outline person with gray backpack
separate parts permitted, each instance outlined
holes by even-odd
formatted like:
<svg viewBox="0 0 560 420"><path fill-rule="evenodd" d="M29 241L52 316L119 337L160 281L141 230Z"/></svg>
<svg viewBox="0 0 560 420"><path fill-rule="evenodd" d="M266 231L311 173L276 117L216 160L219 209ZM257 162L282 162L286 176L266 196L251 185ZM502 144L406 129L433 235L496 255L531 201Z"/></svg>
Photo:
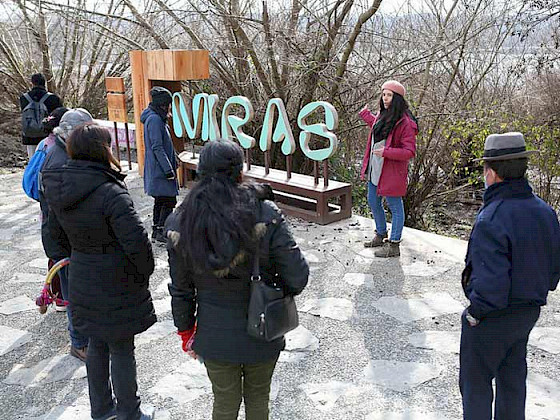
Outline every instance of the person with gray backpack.
<svg viewBox="0 0 560 420"><path fill-rule="evenodd" d="M32 89L28 92L20 96L20 104L22 112L22 142L27 148L28 159L33 155L40 141L47 137L49 133L45 129L42 123L43 119L45 118L55 109L62 106L61 99L55 94L47 91L45 77L40 73L31 75Z"/></svg>

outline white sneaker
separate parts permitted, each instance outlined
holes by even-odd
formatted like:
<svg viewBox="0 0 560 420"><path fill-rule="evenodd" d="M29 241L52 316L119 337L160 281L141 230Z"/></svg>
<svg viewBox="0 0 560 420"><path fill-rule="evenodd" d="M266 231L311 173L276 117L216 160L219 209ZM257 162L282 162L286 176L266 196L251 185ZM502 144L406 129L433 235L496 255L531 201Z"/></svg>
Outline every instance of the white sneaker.
<svg viewBox="0 0 560 420"><path fill-rule="evenodd" d="M58 298L55 301L55 303L54 308L55 306L55 311L60 312L66 312L67 308L68 302L62 299Z"/></svg>

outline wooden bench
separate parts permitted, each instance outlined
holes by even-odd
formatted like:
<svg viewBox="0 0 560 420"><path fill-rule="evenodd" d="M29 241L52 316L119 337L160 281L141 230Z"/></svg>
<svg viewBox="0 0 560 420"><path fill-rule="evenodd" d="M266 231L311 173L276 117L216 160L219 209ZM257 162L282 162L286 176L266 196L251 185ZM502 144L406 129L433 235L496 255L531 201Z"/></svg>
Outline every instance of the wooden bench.
<svg viewBox="0 0 560 420"><path fill-rule="evenodd" d="M287 180L287 172L270 168L268 175L262 166L251 165L249 171L245 165L243 176L256 182L269 184L274 189L277 204L286 214L298 217L323 225L351 217L352 199L352 184L329 180L326 187L321 180L317 185L313 176L292 173L291 178ZM179 156L183 178L187 182L193 180L198 164L198 155L191 152L182 152Z"/></svg>

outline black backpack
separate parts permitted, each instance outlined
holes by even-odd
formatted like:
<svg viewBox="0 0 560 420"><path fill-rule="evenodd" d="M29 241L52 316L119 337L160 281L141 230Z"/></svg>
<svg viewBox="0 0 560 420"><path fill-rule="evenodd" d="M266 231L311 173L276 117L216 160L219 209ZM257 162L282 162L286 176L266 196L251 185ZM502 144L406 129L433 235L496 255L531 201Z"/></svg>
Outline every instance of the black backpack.
<svg viewBox="0 0 560 420"><path fill-rule="evenodd" d="M44 128L42 121L44 118L48 116L48 110L45 104L45 102L52 94L48 92L43 95L39 101L34 101L28 93L25 93L24 96L29 103L25 107L22 112L22 130L23 136L32 138L45 137L49 134Z"/></svg>

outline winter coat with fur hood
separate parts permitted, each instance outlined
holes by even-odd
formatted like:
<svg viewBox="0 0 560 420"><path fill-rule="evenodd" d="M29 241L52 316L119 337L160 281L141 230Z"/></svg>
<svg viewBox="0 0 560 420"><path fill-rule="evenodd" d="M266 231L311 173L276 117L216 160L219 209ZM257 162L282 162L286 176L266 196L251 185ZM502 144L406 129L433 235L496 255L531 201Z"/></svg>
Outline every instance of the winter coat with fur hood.
<svg viewBox="0 0 560 420"><path fill-rule="evenodd" d="M96 337L107 342L128 338L145 330L155 323L156 317L147 282L155 267L151 244L141 221L136 212L131 198L123 181L124 176L101 163L77 160L69 160L63 168L43 170L44 194L50 209L49 217L55 217L68 237L72 249L69 270L69 298L74 328L83 335Z"/></svg>
<svg viewBox="0 0 560 420"><path fill-rule="evenodd" d="M205 359L234 363L258 363L276 358L286 345L283 337L271 342L265 342L251 337L246 333L248 304L250 295L250 278L253 261L252 255L234 259L229 268L219 273L213 272L195 274L191 267L186 266L177 249L181 206L167 220L166 224L171 282L168 287L172 297L172 309L175 325L181 331L193 328L196 320L197 328L194 340L193 350ZM255 231L261 239L259 243L259 261L261 277L266 281L282 284L286 292L295 295L301 293L308 281L309 267L299 248L294 240L287 223L276 205L259 197L259 208Z"/></svg>

